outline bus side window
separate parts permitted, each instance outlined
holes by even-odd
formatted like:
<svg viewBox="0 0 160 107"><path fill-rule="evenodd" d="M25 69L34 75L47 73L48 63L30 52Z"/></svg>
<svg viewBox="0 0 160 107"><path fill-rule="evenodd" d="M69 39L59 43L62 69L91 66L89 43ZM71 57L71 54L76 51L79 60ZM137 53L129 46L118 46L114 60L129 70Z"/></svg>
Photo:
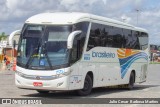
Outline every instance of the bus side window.
<svg viewBox="0 0 160 107"><path fill-rule="evenodd" d="M122 36L123 32L122 34L122 28L113 27L112 32L112 34L111 34L113 38L112 47L117 48L121 48L122 46L122 38L123 40Z"/></svg>
<svg viewBox="0 0 160 107"><path fill-rule="evenodd" d="M84 45L86 40L86 36L88 31L89 22L81 22L76 24L75 25L75 29L73 30L81 30L82 32L80 36L80 40L78 40L78 46L79 50L78 54L80 55L78 55L81 59L84 48Z"/></svg>
<svg viewBox="0 0 160 107"><path fill-rule="evenodd" d="M140 36L139 34L138 40L139 38L140 48L141 50L145 50L148 46L148 34L143 32L142 31Z"/></svg>
<svg viewBox="0 0 160 107"><path fill-rule="evenodd" d="M135 42L134 45L134 49L138 49L139 50L140 49L140 45L138 37L140 34L140 32L136 31L134 33Z"/></svg>
<svg viewBox="0 0 160 107"><path fill-rule="evenodd" d="M131 48L132 38L132 31L127 29L123 29L123 33L125 38L125 48L129 48L127 49Z"/></svg>
<svg viewBox="0 0 160 107"><path fill-rule="evenodd" d="M140 44L139 40L140 32L136 31L132 31L127 29L123 29L123 33L125 38L125 43L122 43L126 46L124 48L132 49L136 49L139 50L140 48Z"/></svg>
<svg viewBox="0 0 160 107"><path fill-rule="evenodd" d="M79 52L78 54L79 50L79 44L78 44L80 39L80 35L78 35L74 38L72 51L71 58L71 63L72 63L76 62L79 58Z"/></svg>
<svg viewBox="0 0 160 107"><path fill-rule="evenodd" d="M102 46L102 41L101 43L102 35L104 33L102 33L104 26L100 24L92 23L92 27L91 28L88 42L87 51L88 51L93 48L98 46Z"/></svg>
<svg viewBox="0 0 160 107"><path fill-rule="evenodd" d="M92 29L90 32L88 43L87 50L88 51L93 48L95 47L94 40L94 34Z"/></svg>

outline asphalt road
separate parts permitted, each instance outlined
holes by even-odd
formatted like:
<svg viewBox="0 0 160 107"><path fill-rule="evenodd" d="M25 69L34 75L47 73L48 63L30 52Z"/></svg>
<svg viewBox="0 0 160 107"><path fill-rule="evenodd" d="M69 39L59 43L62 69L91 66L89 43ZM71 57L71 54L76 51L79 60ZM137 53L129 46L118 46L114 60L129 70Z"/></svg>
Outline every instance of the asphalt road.
<svg viewBox="0 0 160 107"><path fill-rule="evenodd" d="M77 96L75 92L52 92L48 94L40 94L37 92L33 90L29 90L19 89L15 86L14 81L14 71L0 71L0 98L45 98L49 99L62 98L160 98L160 65L156 64L154 64L149 66L149 70L147 80L147 82L140 84L136 84L133 90L127 90L123 88L97 88L92 91L91 95L85 96L86 97L81 97Z"/></svg>

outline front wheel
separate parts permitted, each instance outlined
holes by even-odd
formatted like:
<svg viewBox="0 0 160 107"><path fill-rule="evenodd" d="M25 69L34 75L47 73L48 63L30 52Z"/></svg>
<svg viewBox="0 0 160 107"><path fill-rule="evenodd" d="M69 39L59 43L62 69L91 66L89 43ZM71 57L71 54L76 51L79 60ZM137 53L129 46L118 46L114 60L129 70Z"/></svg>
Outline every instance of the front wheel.
<svg viewBox="0 0 160 107"><path fill-rule="evenodd" d="M129 84L127 84L127 88L130 90L133 89L135 80L135 78L134 80L135 76L133 72L131 72L129 82Z"/></svg>
<svg viewBox="0 0 160 107"><path fill-rule="evenodd" d="M90 94L92 90L93 84L91 77L88 75L87 74L84 82L84 86L83 89L77 91L78 95L83 96L89 95Z"/></svg>

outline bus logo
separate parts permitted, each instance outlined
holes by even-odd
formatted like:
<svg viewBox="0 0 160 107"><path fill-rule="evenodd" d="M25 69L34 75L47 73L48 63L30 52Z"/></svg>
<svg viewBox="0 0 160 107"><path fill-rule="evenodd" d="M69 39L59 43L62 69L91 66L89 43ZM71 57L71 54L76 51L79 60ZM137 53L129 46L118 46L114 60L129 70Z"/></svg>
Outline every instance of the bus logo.
<svg viewBox="0 0 160 107"><path fill-rule="evenodd" d="M84 54L84 60L90 60L90 54Z"/></svg>
<svg viewBox="0 0 160 107"><path fill-rule="evenodd" d="M107 52L103 51L105 52L96 52L92 51L92 57L105 58L115 58L115 53Z"/></svg>
<svg viewBox="0 0 160 107"><path fill-rule="evenodd" d="M40 80L40 77L38 76L35 77L37 78L35 79Z"/></svg>

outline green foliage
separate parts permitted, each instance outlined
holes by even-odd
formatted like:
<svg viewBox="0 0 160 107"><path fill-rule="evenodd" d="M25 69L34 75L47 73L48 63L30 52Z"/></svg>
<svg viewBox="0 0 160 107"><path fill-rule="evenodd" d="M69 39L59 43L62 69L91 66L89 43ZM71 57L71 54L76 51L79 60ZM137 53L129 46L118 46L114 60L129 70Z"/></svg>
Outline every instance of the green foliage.
<svg viewBox="0 0 160 107"><path fill-rule="evenodd" d="M150 62L150 64L160 64L160 62Z"/></svg>
<svg viewBox="0 0 160 107"><path fill-rule="evenodd" d="M4 33L6 32L2 32L0 35L0 41L5 40L7 37L8 36Z"/></svg>

